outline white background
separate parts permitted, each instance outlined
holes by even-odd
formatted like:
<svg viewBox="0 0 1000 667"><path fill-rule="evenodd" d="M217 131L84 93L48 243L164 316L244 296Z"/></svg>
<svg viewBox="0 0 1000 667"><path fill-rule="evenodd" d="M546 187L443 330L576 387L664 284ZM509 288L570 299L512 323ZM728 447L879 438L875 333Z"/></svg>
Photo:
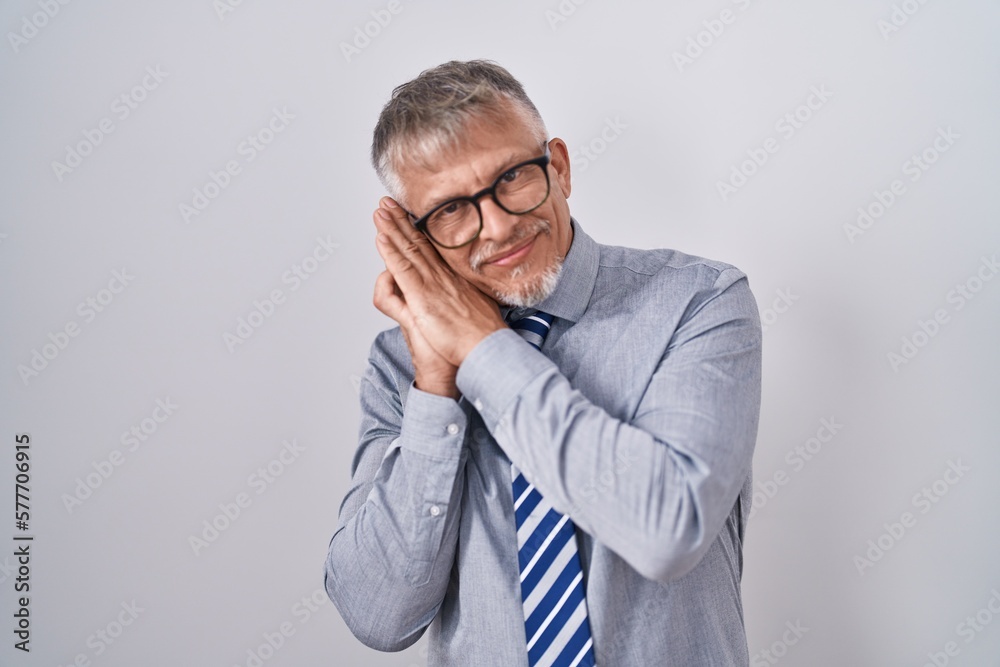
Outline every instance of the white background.
<svg viewBox="0 0 1000 667"><path fill-rule="evenodd" d="M0 9L1 264L3 344L0 566L2 665L67 665L81 654L95 665L239 665L286 621L295 631L264 665L424 665L423 641L401 654L378 654L354 639L328 600L306 617L299 600L322 592L323 561L348 481L359 417L356 384L375 333L395 325L372 306L373 281L384 266L375 248L371 214L382 191L368 162L371 130L393 87L448 59L495 58L523 82L549 126L575 152L571 211L597 242L636 247L669 247L733 263L747 273L765 322L764 396L754 470L759 494L748 534L743 585L750 652L758 665L925 665L936 652L939 665L1000 665L1000 584L998 401L1000 281L984 261L1000 253L997 3L980 0L897 4L897 30L890 0L810 3L770 0L661 4L599 0L557 3L402 3L394 16L380 2L246 1L223 14L210 2L71 2L48 19L36 1L6 0ZM31 654L14 651L14 436L31 433ZM189 541L243 492L252 502L197 554ZM232 159L241 171L187 222L180 210ZM906 191L853 239L845 230L897 178ZM276 108L295 116L251 162L240 144L267 126ZM238 345L224 340L276 288L285 299ZM107 117L115 128L67 173L55 166ZM297 285L282 277L312 254L320 237L338 248ZM934 145L939 128L954 137L916 181L903 163ZM287 439L303 450L263 488L250 477L278 456ZM843 426L801 465L785 457L817 435L824 418ZM132 601L143 611L110 645L96 639ZM735 168L754 173L724 199L717 188ZM771 137L779 147L761 167L741 165ZM144 421L151 434L136 448L122 444L121 435ZM151 421L158 399L178 405L162 424ZM88 477L99 484L86 499L66 505ZM797 110L802 120L791 136L775 124ZM793 644L783 642L787 622L809 629ZM609 144L600 138L609 118L624 126ZM120 97L144 98L123 119ZM803 109L814 86L831 96ZM102 293L124 268L129 284ZM951 461L969 470L942 482ZM154 89L146 67L165 73ZM936 502L913 500L926 486ZM87 298L106 302L90 315ZM946 322L927 326L940 309Z"/></svg>

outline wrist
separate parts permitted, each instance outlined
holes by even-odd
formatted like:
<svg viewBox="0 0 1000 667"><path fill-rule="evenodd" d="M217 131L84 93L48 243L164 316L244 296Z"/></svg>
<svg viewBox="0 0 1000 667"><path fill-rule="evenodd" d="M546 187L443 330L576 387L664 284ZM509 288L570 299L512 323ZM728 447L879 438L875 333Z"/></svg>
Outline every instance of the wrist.
<svg viewBox="0 0 1000 667"><path fill-rule="evenodd" d="M417 377L414 382L414 387L428 393L451 398L457 400L460 398L461 394L457 388L453 378L449 381L425 381Z"/></svg>

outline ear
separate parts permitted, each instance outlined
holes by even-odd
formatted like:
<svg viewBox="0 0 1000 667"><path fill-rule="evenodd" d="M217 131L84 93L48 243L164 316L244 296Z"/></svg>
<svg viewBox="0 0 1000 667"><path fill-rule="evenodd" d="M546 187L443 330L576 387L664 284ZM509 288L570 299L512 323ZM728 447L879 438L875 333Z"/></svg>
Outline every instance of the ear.
<svg viewBox="0 0 1000 667"><path fill-rule="evenodd" d="M568 199L571 193L571 176L570 161L567 146L563 140L559 138L553 138L549 143L550 153L550 166L554 174L556 182L561 190L564 198Z"/></svg>

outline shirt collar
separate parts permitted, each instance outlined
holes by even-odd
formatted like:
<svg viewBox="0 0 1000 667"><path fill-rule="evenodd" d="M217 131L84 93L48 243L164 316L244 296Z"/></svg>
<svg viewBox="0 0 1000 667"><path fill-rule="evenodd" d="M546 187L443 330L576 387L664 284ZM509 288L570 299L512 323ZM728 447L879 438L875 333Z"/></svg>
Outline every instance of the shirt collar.
<svg viewBox="0 0 1000 667"><path fill-rule="evenodd" d="M570 217L573 234L570 248L563 262L563 268L555 289L548 297L532 308L520 308L504 305L500 306L501 313L506 322L513 311L513 319L521 317L528 313L539 310L576 323L587 309L596 281L598 270L600 253L598 245L591 237L584 232L579 222Z"/></svg>

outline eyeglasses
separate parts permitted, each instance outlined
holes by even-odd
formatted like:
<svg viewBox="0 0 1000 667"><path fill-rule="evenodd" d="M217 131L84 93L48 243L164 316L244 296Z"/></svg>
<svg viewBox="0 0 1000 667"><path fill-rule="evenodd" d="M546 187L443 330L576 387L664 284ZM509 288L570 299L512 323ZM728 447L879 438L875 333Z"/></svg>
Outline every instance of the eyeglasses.
<svg viewBox="0 0 1000 667"><path fill-rule="evenodd" d="M547 168L550 161L550 149L546 143L543 156L519 163L507 169L488 187L468 197L459 197L443 202L419 219L407 211L413 222L414 226L438 245L449 249L461 247L470 243L477 238L484 226L479 199L489 195L499 207L510 214L523 215L536 209L546 201L550 190L550 184Z"/></svg>

